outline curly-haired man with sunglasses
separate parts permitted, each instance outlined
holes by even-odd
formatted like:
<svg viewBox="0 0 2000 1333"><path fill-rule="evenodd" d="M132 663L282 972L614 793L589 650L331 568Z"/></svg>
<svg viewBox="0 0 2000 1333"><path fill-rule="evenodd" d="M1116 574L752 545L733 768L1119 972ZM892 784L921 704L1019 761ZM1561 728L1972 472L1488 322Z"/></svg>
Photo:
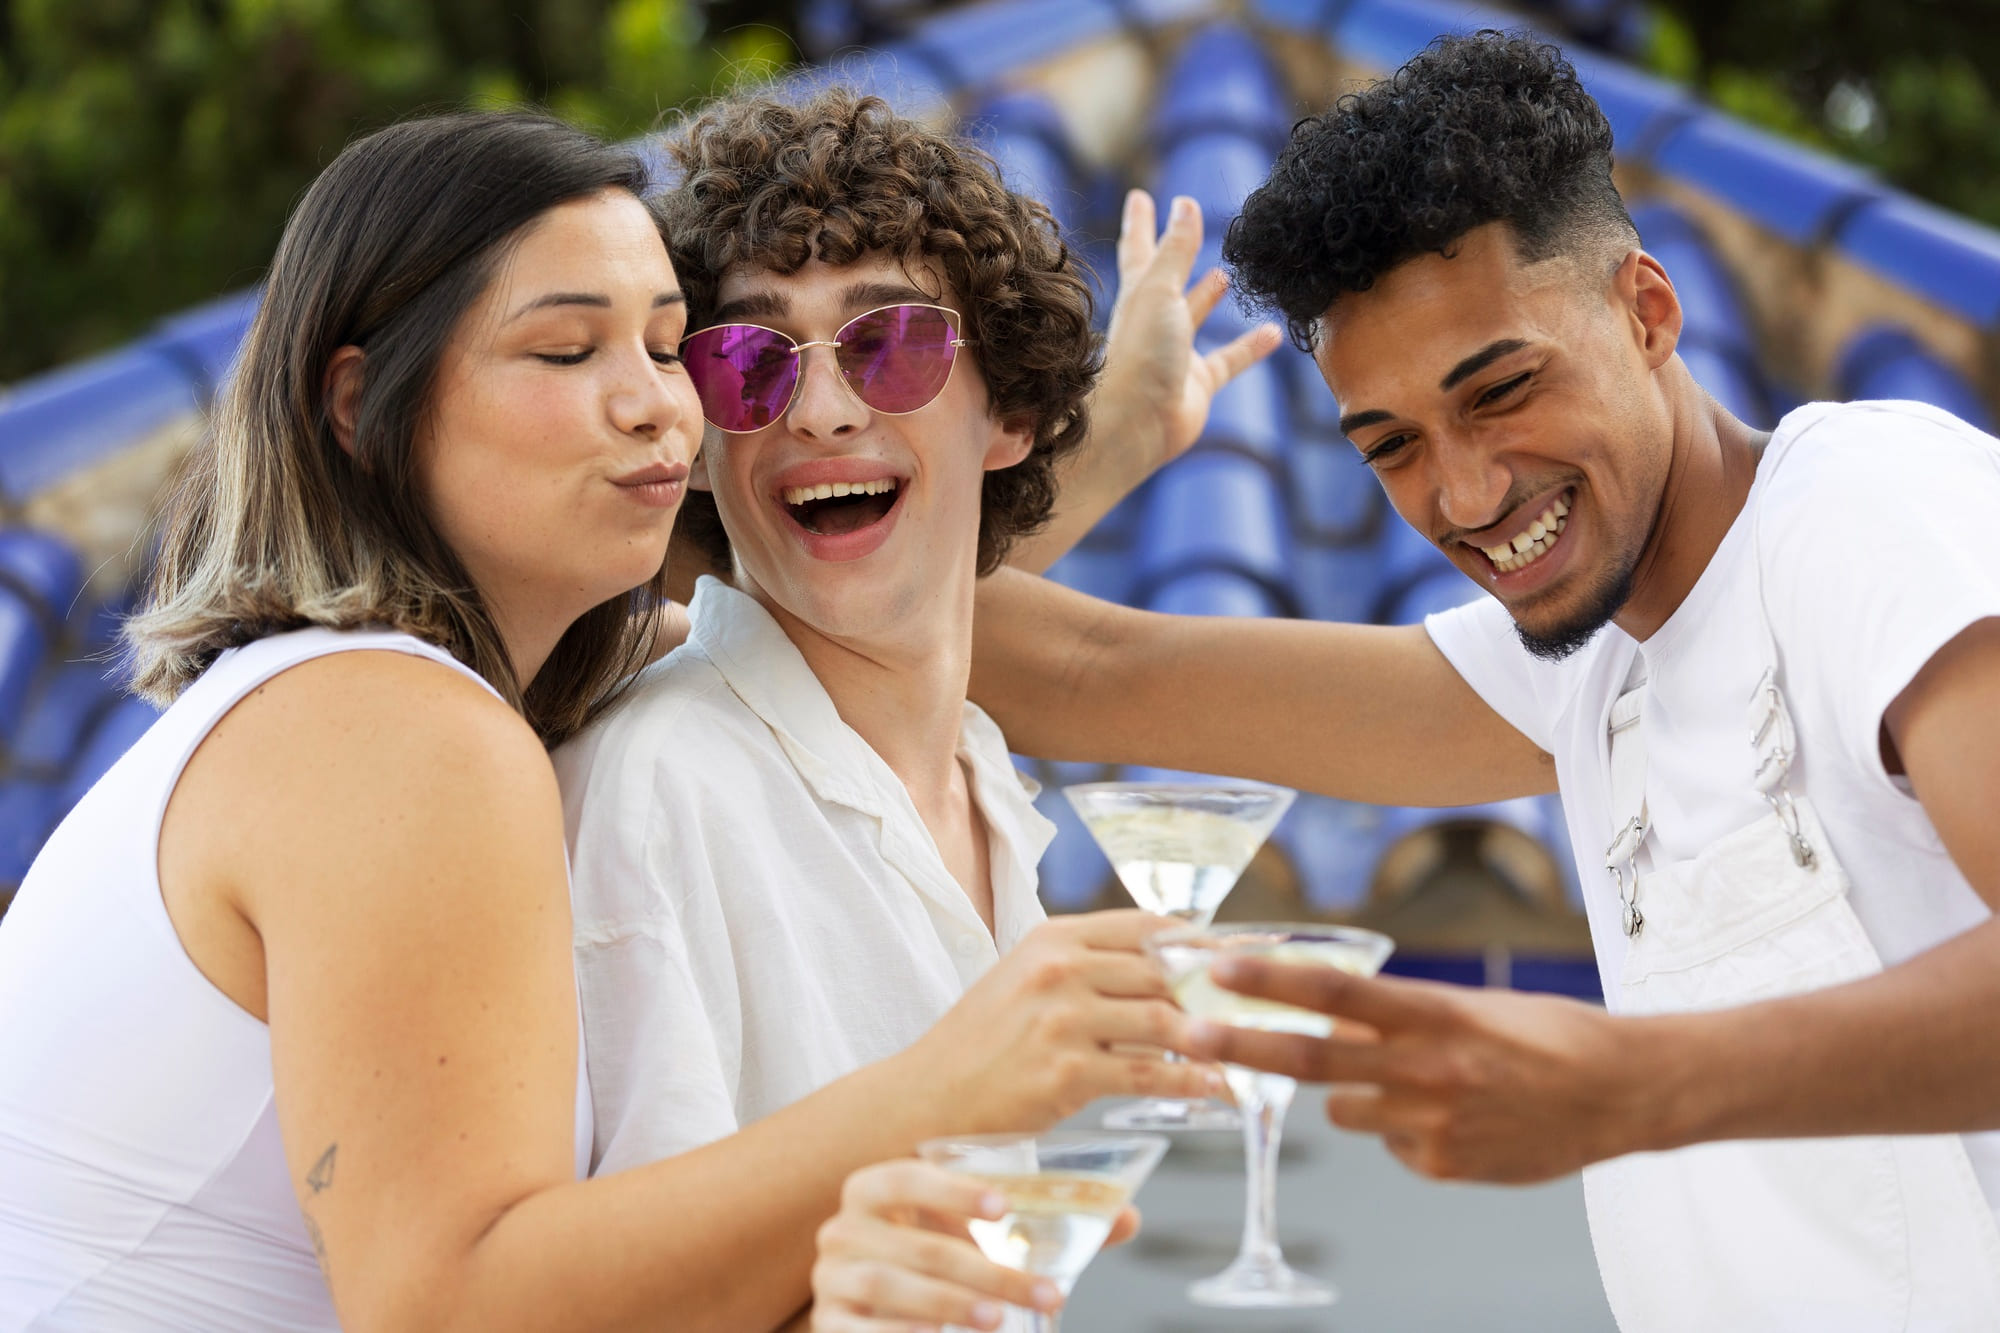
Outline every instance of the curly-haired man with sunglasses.
<svg viewBox="0 0 2000 1333"><path fill-rule="evenodd" d="M1051 835L992 720L966 701L975 581L1011 557L1039 568L1154 461L1194 438L1214 388L1277 342L1263 330L1204 358L1190 353L1191 332L1222 292L1214 274L1188 290L1200 216L1183 201L1156 252L1150 200L1128 203L1119 322L1143 343L1110 414L1160 445L1128 468L1082 450L1101 356L1085 277L1043 205L1009 191L985 154L870 99L832 88L795 103L745 98L710 109L673 146L682 178L666 198L670 243L692 317L680 353L710 427L683 530L723 576L700 580L687 645L642 673L623 703L557 755L573 842L576 943L600 1173L697 1150L715 1163L713 1246L689 1270L759 1279L709 1284L686 1326L772 1327L805 1303L815 1227L835 1210L846 1173L942 1133L1045 1128L1099 1095L1208 1090L1205 1069L1131 1056L1131 1046L1178 1047L1183 1023L1138 948L1159 919L1128 911L1044 922L1034 868ZM1030 1279L1009 1274L1001 1299L1034 1300Z"/></svg>

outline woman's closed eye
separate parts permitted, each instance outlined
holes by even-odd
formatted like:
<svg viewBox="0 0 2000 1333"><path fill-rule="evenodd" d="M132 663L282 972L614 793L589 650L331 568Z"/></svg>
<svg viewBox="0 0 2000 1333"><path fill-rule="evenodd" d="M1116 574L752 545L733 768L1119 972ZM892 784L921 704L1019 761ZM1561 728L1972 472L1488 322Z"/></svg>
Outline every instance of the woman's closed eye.
<svg viewBox="0 0 2000 1333"><path fill-rule="evenodd" d="M584 347L571 351L531 353L536 359L550 365L561 366L575 366L583 363L595 354L595 347ZM677 350L662 347L648 348L648 355L659 367L670 368L682 364L683 359Z"/></svg>

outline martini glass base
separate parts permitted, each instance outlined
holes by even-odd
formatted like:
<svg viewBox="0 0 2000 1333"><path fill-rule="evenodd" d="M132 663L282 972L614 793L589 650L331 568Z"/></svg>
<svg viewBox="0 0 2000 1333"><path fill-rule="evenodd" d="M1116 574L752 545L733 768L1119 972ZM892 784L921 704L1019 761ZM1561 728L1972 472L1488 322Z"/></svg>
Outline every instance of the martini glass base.
<svg viewBox="0 0 2000 1333"><path fill-rule="evenodd" d="M1163 1098L1150 1098L1113 1107L1104 1114L1102 1124L1105 1128L1119 1130L1189 1131L1232 1131L1241 1129L1241 1119L1236 1110L1223 1103Z"/></svg>
<svg viewBox="0 0 2000 1333"><path fill-rule="evenodd" d="M1187 1290L1188 1298L1198 1305L1226 1308L1294 1308L1330 1304L1338 1298L1335 1288L1298 1272L1277 1259L1262 1261L1245 1257L1238 1260L1216 1276L1191 1284Z"/></svg>

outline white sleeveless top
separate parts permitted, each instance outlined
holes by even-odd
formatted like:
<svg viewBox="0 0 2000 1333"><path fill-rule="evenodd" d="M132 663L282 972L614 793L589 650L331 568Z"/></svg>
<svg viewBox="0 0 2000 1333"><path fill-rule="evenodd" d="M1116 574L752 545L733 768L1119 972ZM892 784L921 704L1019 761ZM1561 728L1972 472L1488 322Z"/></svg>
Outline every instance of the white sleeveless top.
<svg viewBox="0 0 2000 1333"><path fill-rule="evenodd" d="M308 629L265 639L222 655L73 809L42 849L0 927L0 1333L22 1330L336 1330L338 1325L290 1183L275 1120L269 1030L216 989L188 958L163 905L155 861L163 815L181 771L216 722L253 689L291 666L331 653L369 649L425 656L477 680L478 676L437 647L400 633ZM579 1177L587 1166L592 1120L579 1049L577 1156Z"/></svg>

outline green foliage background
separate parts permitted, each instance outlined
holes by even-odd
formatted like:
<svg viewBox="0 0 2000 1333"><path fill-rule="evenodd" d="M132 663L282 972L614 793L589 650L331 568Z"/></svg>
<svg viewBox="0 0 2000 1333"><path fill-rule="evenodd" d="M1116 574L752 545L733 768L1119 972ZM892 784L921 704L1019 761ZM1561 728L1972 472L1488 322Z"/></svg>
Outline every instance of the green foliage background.
<svg viewBox="0 0 2000 1333"><path fill-rule="evenodd" d="M1655 0L1649 65L1669 78L1693 85L1719 106L1735 115L1869 167L1900 188L1990 224L2000 225L2000 17L2000 0Z"/></svg>
<svg viewBox="0 0 2000 1333"><path fill-rule="evenodd" d="M642 132L663 113L791 61L785 0L553 0L0 0L0 385L135 336L159 317L258 280L292 200L353 135L419 110L532 101L614 137ZM1651 68L1695 87L1729 112L1876 169L1897 186L2000 226L2000 0L1652 0Z"/></svg>
<svg viewBox="0 0 2000 1333"><path fill-rule="evenodd" d="M786 36L768 27L740 27L715 35L686 0L0 0L0 384L142 333L156 318L258 280L293 201L322 166L354 135L422 109L533 102L615 138L641 132L674 107L774 70L795 55Z"/></svg>

